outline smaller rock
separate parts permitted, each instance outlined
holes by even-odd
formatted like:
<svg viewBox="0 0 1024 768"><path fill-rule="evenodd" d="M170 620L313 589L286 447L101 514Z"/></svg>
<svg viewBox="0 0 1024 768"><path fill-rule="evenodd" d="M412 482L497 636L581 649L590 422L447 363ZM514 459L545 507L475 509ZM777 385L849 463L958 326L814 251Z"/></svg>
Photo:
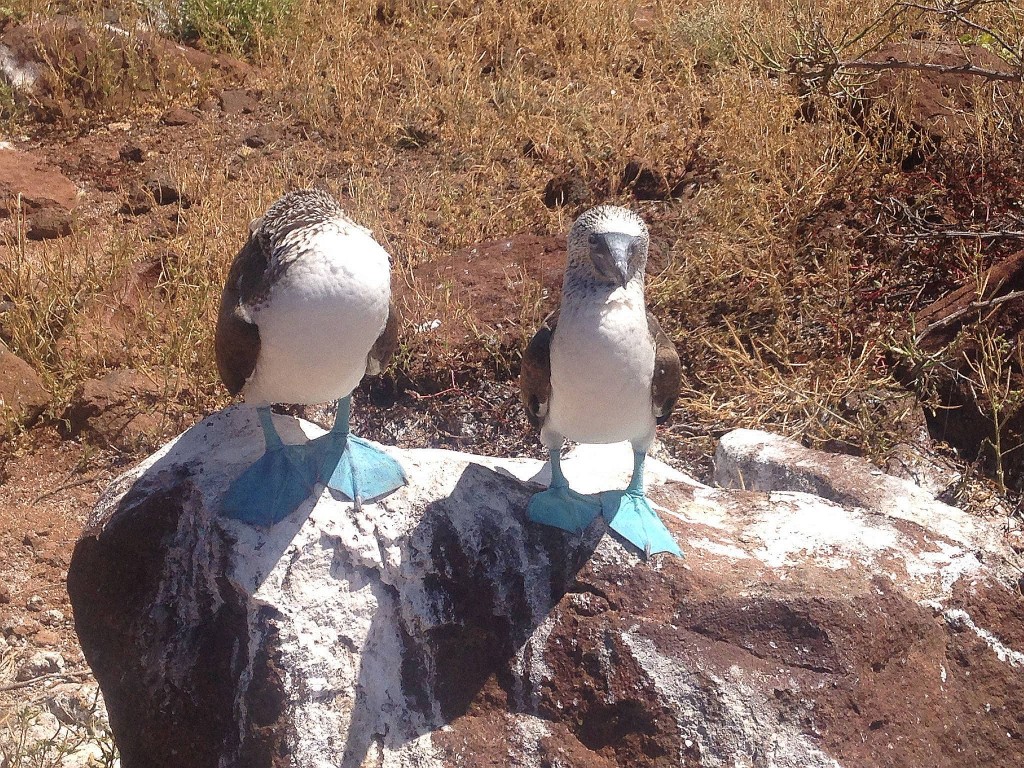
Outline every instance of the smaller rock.
<svg viewBox="0 0 1024 768"><path fill-rule="evenodd" d="M37 595L32 595L26 602L26 609L33 612L41 612L45 607L45 602L41 596Z"/></svg>
<svg viewBox="0 0 1024 768"><path fill-rule="evenodd" d="M8 585L0 582L0 605L7 604L11 603L11 594L10 589Z"/></svg>
<svg viewBox="0 0 1024 768"><path fill-rule="evenodd" d="M175 212L166 217L161 217L153 223L146 233L147 240L152 241L168 240L181 235L187 231L187 225Z"/></svg>
<svg viewBox="0 0 1024 768"><path fill-rule="evenodd" d="M223 90L219 96L220 105L223 111L229 114L238 113L247 114L252 112L258 107L258 101L249 92L239 89Z"/></svg>
<svg viewBox="0 0 1024 768"><path fill-rule="evenodd" d="M0 414L6 414L22 425L30 425L43 412L50 402L50 397L43 386L39 377L30 365L16 356L0 341Z"/></svg>
<svg viewBox="0 0 1024 768"><path fill-rule="evenodd" d="M191 207L191 199L182 192L178 184L167 175L158 173L150 176L140 185L134 188L127 197L121 212L133 215L137 215L149 212L157 205L162 206L177 203L183 208Z"/></svg>
<svg viewBox="0 0 1024 768"><path fill-rule="evenodd" d="M219 106L219 100L213 96L209 96L199 103L198 108L204 112L211 112Z"/></svg>
<svg viewBox="0 0 1024 768"><path fill-rule="evenodd" d="M132 163L142 163L145 159L145 150L140 146L133 143L127 143L120 149L119 156L123 162Z"/></svg>
<svg viewBox="0 0 1024 768"><path fill-rule="evenodd" d="M58 626L64 623L66 617L64 613L58 609L49 609L44 612L40 622L45 626Z"/></svg>
<svg viewBox="0 0 1024 768"><path fill-rule="evenodd" d="M584 181L578 174L570 172L553 177L547 183L543 195L543 200L546 207L551 208L568 205L583 205L590 199L590 191Z"/></svg>
<svg viewBox="0 0 1024 768"><path fill-rule="evenodd" d="M144 188L150 193L157 204L162 206L178 202L183 207L187 208L191 204L189 198L181 191L179 186L175 181L165 174L153 174L144 181Z"/></svg>
<svg viewBox="0 0 1024 768"><path fill-rule="evenodd" d="M53 629L41 628L32 635L32 643L38 647L54 647L60 645L60 637Z"/></svg>
<svg viewBox="0 0 1024 768"><path fill-rule="evenodd" d="M194 112L176 107L165 112L161 119L162 123L168 126L190 126L196 124L200 118Z"/></svg>
<svg viewBox="0 0 1024 768"><path fill-rule="evenodd" d="M139 215L149 212L154 206L155 201L149 191L144 187L136 187L130 191L121 209L121 213L126 213L132 215Z"/></svg>
<svg viewBox="0 0 1024 768"><path fill-rule="evenodd" d="M406 125L399 129L396 136L396 146L401 149L418 149L426 146L437 138L436 134L424 128L414 125Z"/></svg>
<svg viewBox="0 0 1024 768"><path fill-rule="evenodd" d="M153 378L133 369L115 369L101 378L87 381L77 390L64 416L69 423L72 436L85 435L95 443L131 450L158 432L161 425L161 415L155 411L155 405L163 399L163 389Z"/></svg>
<svg viewBox="0 0 1024 768"><path fill-rule="evenodd" d="M64 237L72 233L72 220L69 212L56 208L44 208L29 216L28 227L26 235L29 240L37 241Z"/></svg>
<svg viewBox="0 0 1024 768"><path fill-rule="evenodd" d="M255 149L262 148L279 140L281 136L281 131L279 127L271 124L266 124L259 127L244 137L243 142L245 146Z"/></svg>
<svg viewBox="0 0 1024 768"><path fill-rule="evenodd" d="M65 671L66 665L64 658L58 651L39 651L34 654L19 667L16 673L15 680L21 682L39 677L43 675L58 673Z"/></svg>

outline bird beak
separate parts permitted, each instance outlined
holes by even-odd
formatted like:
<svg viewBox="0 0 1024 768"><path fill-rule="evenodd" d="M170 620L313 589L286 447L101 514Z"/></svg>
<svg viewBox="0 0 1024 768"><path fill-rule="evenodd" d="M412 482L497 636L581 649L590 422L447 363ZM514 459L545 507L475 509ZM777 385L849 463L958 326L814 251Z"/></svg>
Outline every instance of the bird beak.
<svg viewBox="0 0 1024 768"><path fill-rule="evenodd" d="M636 237L618 232L608 232L591 235L591 257L600 274L621 286L625 286L631 278L634 271L631 259L634 253L633 247Z"/></svg>

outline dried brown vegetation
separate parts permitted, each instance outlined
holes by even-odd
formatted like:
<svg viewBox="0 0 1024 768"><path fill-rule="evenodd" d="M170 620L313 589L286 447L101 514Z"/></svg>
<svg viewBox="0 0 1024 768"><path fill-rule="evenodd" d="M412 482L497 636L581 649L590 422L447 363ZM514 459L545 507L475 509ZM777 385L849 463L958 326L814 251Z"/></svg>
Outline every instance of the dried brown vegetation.
<svg viewBox="0 0 1024 768"><path fill-rule="evenodd" d="M248 65L220 60L192 78L168 69L136 5L19 1L8 5L12 18L44 20L62 10L91 28L112 16L127 35L47 38L48 90L9 109L8 124L48 143L101 134L117 118L148 138L168 105L193 109L218 92L217 78L230 68L259 99L258 121L275 129L269 138L240 141L238 122L208 120L160 145L154 161L195 199L154 236L152 224L97 205L70 239L36 243L8 234L0 277L3 337L43 374L56 397L52 415L59 417L80 382L117 365L162 372L169 381L164 436L226 402L211 359L213 316L224 271L251 219L287 187L325 182L396 256L396 278L413 297L428 294L441 321L466 333L416 332L427 317L406 317L405 346L388 381L372 393L407 414L483 397L480 381L509 381L517 370L516 349L551 305L529 274L508 281L522 307L499 328L475 323L472 293L412 279L418 264L445 262L460 247L514 234L561 235L581 208L601 200L633 205L649 220L659 256L649 295L687 363L686 390L666 442L693 456L708 455L709 438L735 426L758 426L882 457L900 433L850 405L864 391L898 392L892 367L910 354L912 312L965 283L1022 244L1021 14L1011 2L968 2L955 6L830 0L824 3L553 0L545 2L294 2L288 15L247 37ZM505 394L478 413L515 437L494 446L491 430L407 432L407 440L434 438L472 446L483 433L496 451L531 442ZM118 287L154 258L162 265L146 301L99 324L112 332L96 334L97 307L120 308ZM120 192L131 180L125 177L78 181ZM216 56L222 35L192 41ZM544 196L559 178L565 194ZM921 103L933 90L945 101Z"/></svg>

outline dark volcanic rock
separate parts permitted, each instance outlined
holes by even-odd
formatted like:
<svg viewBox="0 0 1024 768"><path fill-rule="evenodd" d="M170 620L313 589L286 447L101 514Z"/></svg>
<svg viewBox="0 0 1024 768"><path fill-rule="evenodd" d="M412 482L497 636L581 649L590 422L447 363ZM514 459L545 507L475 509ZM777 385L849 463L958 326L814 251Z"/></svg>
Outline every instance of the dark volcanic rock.
<svg viewBox="0 0 1024 768"><path fill-rule="evenodd" d="M190 201L186 195L182 192L177 182L164 174L154 174L147 178L143 185L158 205L166 205L174 203L180 203L182 207L189 207Z"/></svg>
<svg viewBox="0 0 1024 768"><path fill-rule="evenodd" d="M325 491L271 529L258 529L219 517L219 500L230 482L263 451L263 437L251 409L236 407L208 418L115 483L95 510L75 550L67 583L83 648L102 688L124 768L389 764L407 766L749 766L753 768L947 768L1019 765L1024 756L1019 698L1024 639L1014 572L998 531L905 485L858 491L877 511L839 505L808 494L706 488L651 460L650 492L684 549L686 560L660 556L645 562L595 523L582 537L527 523L524 509L543 464L529 460L488 460L440 451L395 451L411 478L409 486L359 511ZM584 493L621 485L631 465L627 446L584 450L564 463L569 480ZM761 433L743 433L730 443L734 455L780 448ZM299 422L277 416L286 443L302 439ZM789 475L814 467L821 455L804 453ZM863 463L855 481L870 484L872 476Z"/></svg>
<svg viewBox="0 0 1024 768"><path fill-rule="evenodd" d="M144 162L146 155L145 150L139 145L130 141L122 147L119 153L120 159L125 162L136 163L140 163Z"/></svg>
<svg viewBox="0 0 1024 768"><path fill-rule="evenodd" d="M628 162L623 171L619 184L624 188L630 188L634 196L640 200L663 200L672 197L672 190L669 183L664 174L645 161L634 159Z"/></svg>
<svg viewBox="0 0 1024 768"><path fill-rule="evenodd" d="M182 192L179 186L175 181L165 174L158 173L149 176L144 181L129 192L122 207L122 212L135 215L149 212L155 206L163 206L177 203L183 208L191 207L192 200Z"/></svg>

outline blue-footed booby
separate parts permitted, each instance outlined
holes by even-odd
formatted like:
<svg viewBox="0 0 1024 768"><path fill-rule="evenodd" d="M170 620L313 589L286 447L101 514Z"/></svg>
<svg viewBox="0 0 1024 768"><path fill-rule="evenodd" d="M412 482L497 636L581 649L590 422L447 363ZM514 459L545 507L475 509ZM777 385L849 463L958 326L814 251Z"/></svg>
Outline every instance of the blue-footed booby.
<svg viewBox="0 0 1024 768"><path fill-rule="evenodd" d="M521 393L526 413L550 453L551 477L549 489L531 497L528 510L530 520L580 533L601 513L613 530L647 554L663 552L682 553L644 494L643 469L648 449L654 440L656 425L669 419L680 388L680 361L674 345L645 306L644 279L650 241L646 225L636 213L617 206L598 206L581 214L570 230L560 308L532 338L522 358ZM586 443L631 442L634 453L633 474L626 490L605 492L597 499L572 491L560 467L560 451L565 439Z"/></svg>
<svg viewBox="0 0 1024 768"><path fill-rule="evenodd" d="M398 318L391 300L389 255L373 238L370 231L351 221L328 192L302 189L284 195L250 225L249 238L233 261L223 292L216 332L216 357L220 375L228 390L258 409L267 452L235 481L224 498L223 511L228 517L259 525L272 525L287 516L322 482L357 504L382 496L407 482L401 465L378 449L348 433L351 393L367 371L374 375L389 362L397 343ZM337 400L336 422L328 433L301 445L284 444L274 428L270 407L273 403L311 404Z"/></svg>

